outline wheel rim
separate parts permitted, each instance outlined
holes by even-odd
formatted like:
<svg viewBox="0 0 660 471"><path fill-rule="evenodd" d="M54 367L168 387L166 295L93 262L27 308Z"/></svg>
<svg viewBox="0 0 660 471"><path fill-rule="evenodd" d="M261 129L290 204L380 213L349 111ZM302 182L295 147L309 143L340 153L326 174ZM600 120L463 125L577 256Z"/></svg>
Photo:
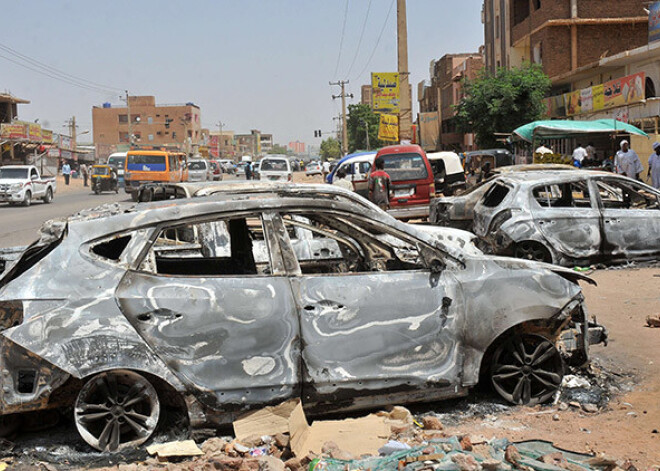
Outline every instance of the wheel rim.
<svg viewBox="0 0 660 471"><path fill-rule="evenodd" d="M88 381L81 390L76 401L74 415L77 429L83 439L92 447L101 451L117 451L127 447L133 447L141 445L153 434L158 422L160 407L157 393L153 386L142 376L134 372L119 370L99 374Z"/></svg>
<svg viewBox="0 0 660 471"><path fill-rule="evenodd" d="M31 201L31 194L28 190L25 195L25 199L24 201L26 206L29 206Z"/></svg>
<svg viewBox="0 0 660 471"><path fill-rule="evenodd" d="M552 398L559 388L563 377L563 363L560 353L552 343L543 337L535 335L523 335L513 337L504 342L495 352L491 372L491 381L496 391L506 400L515 404L528 405L533 405L545 402Z"/></svg>
<svg viewBox="0 0 660 471"><path fill-rule="evenodd" d="M46 195L47 202L50 202L52 199L52 190L48 189L47 192L47 197Z"/></svg>
<svg viewBox="0 0 660 471"><path fill-rule="evenodd" d="M518 259L519 258L537 261L546 261L546 254L542 247L535 244L524 243L517 247L516 254Z"/></svg>

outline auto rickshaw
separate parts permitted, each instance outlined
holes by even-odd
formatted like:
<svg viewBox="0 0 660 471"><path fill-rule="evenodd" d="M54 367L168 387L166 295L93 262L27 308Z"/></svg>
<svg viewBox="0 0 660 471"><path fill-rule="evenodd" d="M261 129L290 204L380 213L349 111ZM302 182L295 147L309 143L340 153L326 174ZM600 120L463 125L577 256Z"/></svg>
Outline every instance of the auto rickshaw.
<svg viewBox="0 0 660 471"><path fill-rule="evenodd" d="M93 165L91 172L91 186L94 193L99 194L104 191L113 191L118 194L118 184L117 173L115 169L108 165Z"/></svg>

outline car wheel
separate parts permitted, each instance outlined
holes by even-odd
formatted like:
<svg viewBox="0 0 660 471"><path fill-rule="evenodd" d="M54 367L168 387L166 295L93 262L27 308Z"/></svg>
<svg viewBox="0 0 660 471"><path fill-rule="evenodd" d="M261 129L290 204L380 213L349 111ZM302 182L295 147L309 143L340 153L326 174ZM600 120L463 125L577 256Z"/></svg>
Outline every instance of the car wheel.
<svg viewBox="0 0 660 471"><path fill-rule="evenodd" d="M564 366L560 353L552 342L539 335L524 334L510 337L499 346L493 356L491 370L491 382L498 394L507 401L511 403L530 406L546 402L552 398L559 389L563 378Z"/></svg>
<svg viewBox="0 0 660 471"><path fill-rule="evenodd" d="M28 191L26 191L22 204L27 207L30 206L31 202L31 193L28 189Z"/></svg>
<svg viewBox="0 0 660 471"><path fill-rule="evenodd" d="M139 374L126 370L115 370L96 375L89 380L79 392L75 405L74 416L77 429L82 438L91 446L97 450L114 452L126 448L133 448L142 444L150 438L157 426L160 412L160 404L156 390L150 382Z"/></svg>
<svg viewBox="0 0 660 471"><path fill-rule="evenodd" d="M139 193L136 191L132 191L131 194L131 198L133 202L137 202L139 199Z"/></svg>
<svg viewBox="0 0 660 471"><path fill-rule="evenodd" d="M52 189L50 188L48 188L46 192L46 194L43 199L44 204L48 204L52 202L53 196Z"/></svg>
<svg viewBox="0 0 660 471"><path fill-rule="evenodd" d="M525 241L516 245L514 252L514 256L517 258L542 262L552 263L552 258L549 252L543 244L533 241Z"/></svg>

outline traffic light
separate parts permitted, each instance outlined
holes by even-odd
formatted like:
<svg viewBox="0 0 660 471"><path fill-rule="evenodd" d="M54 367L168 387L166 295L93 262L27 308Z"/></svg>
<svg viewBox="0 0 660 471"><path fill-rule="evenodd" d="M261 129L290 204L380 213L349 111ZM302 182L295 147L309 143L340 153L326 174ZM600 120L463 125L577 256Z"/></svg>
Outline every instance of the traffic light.
<svg viewBox="0 0 660 471"><path fill-rule="evenodd" d="M320 130L314 130L314 137L320 137L318 138L322 137L322 131Z"/></svg>

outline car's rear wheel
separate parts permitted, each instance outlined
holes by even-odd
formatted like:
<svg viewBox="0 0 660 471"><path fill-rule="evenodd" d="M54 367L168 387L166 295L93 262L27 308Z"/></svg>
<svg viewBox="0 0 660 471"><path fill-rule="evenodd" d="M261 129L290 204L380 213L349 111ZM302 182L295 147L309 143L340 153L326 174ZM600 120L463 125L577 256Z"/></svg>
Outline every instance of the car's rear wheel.
<svg viewBox="0 0 660 471"><path fill-rule="evenodd" d="M563 378L564 366L560 353L552 342L539 335L525 334L508 337L496 350L492 358L491 375L491 381L498 394L509 402L529 406L543 403L551 399L559 389Z"/></svg>
<svg viewBox="0 0 660 471"><path fill-rule="evenodd" d="M524 241L516 245L514 252L514 256L517 258L542 262L552 263L552 258L550 253L544 245L538 242L532 241Z"/></svg>
<svg viewBox="0 0 660 471"><path fill-rule="evenodd" d="M74 415L77 429L81 436L89 445L98 450L115 452L124 448L139 446L151 437L158 423L160 412L160 402L155 388L149 381L139 374L126 370L115 370L96 375L89 380L80 391L75 404Z"/></svg>

